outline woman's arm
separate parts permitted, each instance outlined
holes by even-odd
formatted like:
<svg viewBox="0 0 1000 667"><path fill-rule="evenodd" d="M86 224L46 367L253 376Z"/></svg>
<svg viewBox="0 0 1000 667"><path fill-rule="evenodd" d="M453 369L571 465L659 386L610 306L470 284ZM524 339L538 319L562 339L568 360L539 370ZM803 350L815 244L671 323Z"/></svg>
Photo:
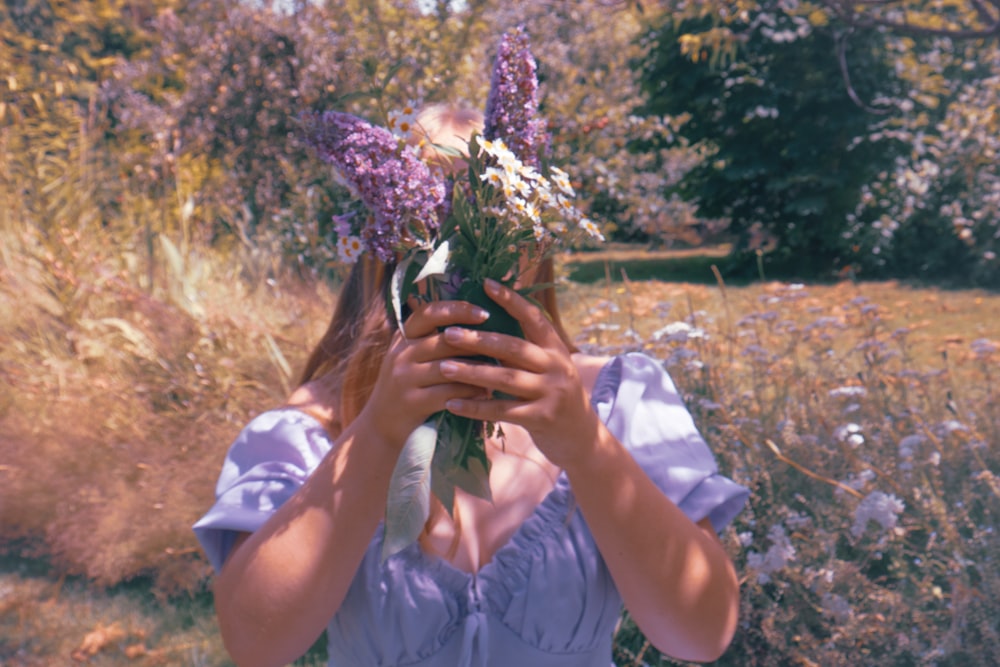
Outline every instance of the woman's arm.
<svg viewBox="0 0 1000 667"><path fill-rule="evenodd" d="M572 485L579 506L630 613L647 638L661 651L681 660L710 661L717 659L730 643L736 626L739 604L739 585L733 566L708 520L695 524L657 488L633 458L602 424L598 427L596 436L564 467Z"/></svg>
<svg viewBox="0 0 1000 667"><path fill-rule="evenodd" d="M593 410L575 364L542 312L512 291L492 284L487 292L521 322L527 340L454 328L445 331L446 339L458 348L500 359L504 366L474 365L455 360L443 364L444 375L452 380L493 389L515 396L520 400L449 401L448 410L470 418L516 423L528 429L540 450L569 476L578 504L631 614L651 642L665 653L684 660L709 661L718 657L728 645L735 629L739 604L738 583L732 563L709 525L696 525L660 491L625 448L603 424Z"/></svg>
<svg viewBox="0 0 1000 667"><path fill-rule="evenodd" d="M385 358L371 396L360 415L343 430L331 450L294 495L271 516L259 530L237 543L215 580L215 604L224 643L236 663L242 666L286 665L308 649L340 607L384 511L388 485L398 454L409 434L435 412L443 410L447 399L478 397L482 390L442 378L438 362L457 353L437 332L439 327L455 324L477 324L485 319L484 312L466 302L435 302L419 309L406 323L406 338L398 335Z"/></svg>

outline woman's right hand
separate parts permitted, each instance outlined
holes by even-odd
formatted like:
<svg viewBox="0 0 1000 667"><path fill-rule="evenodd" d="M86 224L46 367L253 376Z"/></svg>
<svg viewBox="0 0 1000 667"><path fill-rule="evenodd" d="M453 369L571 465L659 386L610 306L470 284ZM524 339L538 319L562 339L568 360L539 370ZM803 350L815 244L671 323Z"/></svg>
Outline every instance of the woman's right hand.
<svg viewBox="0 0 1000 667"><path fill-rule="evenodd" d="M460 350L448 344L441 332L448 326L482 324L489 316L488 311L465 301L432 301L425 303L414 303L413 312L406 321L401 332L396 332L382 365L371 395L358 418L366 427L394 449L401 449L409 435L432 415L445 409L445 403L454 398L473 399L483 396L484 392L481 388L453 382L443 376L440 369L441 361L463 354Z"/></svg>

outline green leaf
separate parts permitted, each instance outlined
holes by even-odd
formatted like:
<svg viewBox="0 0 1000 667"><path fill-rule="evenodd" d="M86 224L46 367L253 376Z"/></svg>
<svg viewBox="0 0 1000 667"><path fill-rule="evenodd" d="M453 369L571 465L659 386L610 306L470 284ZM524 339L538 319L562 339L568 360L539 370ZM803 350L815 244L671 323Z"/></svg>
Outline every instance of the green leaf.
<svg viewBox="0 0 1000 667"><path fill-rule="evenodd" d="M381 558L383 562L390 556L404 549L417 539L429 516L432 460L437 440L437 428L431 423L426 423L416 428L408 438L398 458L389 484Z"/></svg>
<svg viewBox="0 0 1000 667"><path fill-rule="evenodd" d="M470 456L467 461L468 469L458 465L450 467L444 474L453 485L469 494L493 503L491 489L489 483L489 472L478 456Z"/></svg>
<svg viewBox="0 0 1000 667"><path fill-rule="evenodd" d="M470 494L491 502L493 501L489 484L489 473L490 463L485 453L485 447L482 437L482 423L477 421L447 413L443 413L439 421L438 437L439 441L433 458L434 472L432 484L435 494L451 512L455 486Z"/></svg>

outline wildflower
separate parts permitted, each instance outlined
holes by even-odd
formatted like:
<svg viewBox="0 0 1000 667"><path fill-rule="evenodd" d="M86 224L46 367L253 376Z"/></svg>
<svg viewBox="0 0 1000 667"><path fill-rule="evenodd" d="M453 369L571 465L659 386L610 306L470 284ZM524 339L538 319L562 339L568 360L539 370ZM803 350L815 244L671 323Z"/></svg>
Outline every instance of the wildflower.
<svg viewBox="0 0 1000 667"><path fill-rule="evenodd" d="M896 526L898 515L905 509L905 504L893 494L886 494L880 491L871 491L861 502L855 511L855 520L851 530L852 534L856 537L860 537L865 531L870 521L876 521L886 532Z"/></svg>
<svg viewBox="0 0 1000 667"><path fill-rule="evenodd" d="M562 193L570 197L575 196L575 192L570 182L568 175L563 171L556 167L552 167L550 170L550 179Z"/></svg>
<svg viewBox="0 0 1000 667"><path fill-rule="evenodd" d="M664 340L668 342L679 342L683 343L690 339L705 338L706 336L704 331L685 322L678 321L669 324L651 334L654 341Z"/></svg>
<svg viewBox="0 0 1000 667"><path fill-rule="evenodd" d="M322 159L334 165L341 177L350 184L372 216L371 224L365 225L362 234L363 244L383 261L391 261L397 248L405 242L412 246L427 245L437 233L440 211L445 199L444 181L432 175L426 164L410 151L400 151L396 138L387 130L374 126L355 116L340 112L326 112L304 116L307 141L314 146Z"/></svg>
<svg viewBox="0 0 1000 667"><path fill-rule="evenodd" d="M946 420L938 425L937 431L944 434L950 434L956 432L965 432L970 429L964 424L956 420Z"/></svg>
<svg viewBox="0 0 1000 667"><path fill-rule="evenodd" d="M348 214L346 215L332 215L332 221L334 226L334 230L338 238L340 238L351 235L353 230L352 223L353 214Z"/></svg>
<svg viewBox="0 0 1000 667"><path fill-rule="evenodd" d="M348 264L352 264L356 262L363 251L363 246L359 237L350 235L338 236L338 255L341 261Z"/></svg>
<svg viewBox="0 0 1000 667"><path fill-rule="evenodd" d="M603 241L605 238L597 225L592 221L586 218L582 218L578 224L578 226L592 238L599 241Z"/></svg>
<svg viewBox="0 0 1000 667"><path fill-rule="evenodd" d="M768 532L768 538L772 544L764 554L752 551L747 554L747 565L758 573L757 582L763 584L770 582L770 575L784 568L790 561L795 559L797 553L783 527L779 524L774 524Z"/></svg>
<svg viewBox="0 0 1000 667"><path fill-rule="evenodd" d="M850 618L852 611L851 607L847 600L838 595L830 593L823 593L821 600L821 606L824 613L832 617L837 621L842 623L847 621Z"/></svg>
<svg viewBox="0 0 1000 667"><path fill-rule="evenodd" d="M480 177L483 181L496 188L502 188L505 181L505 175L503 171L495 167L488 167Z"/></svg>
<svg viewBox="0 0 1000 667"><path fill-rule="evenodd" d="M528 47L528 37L522 26L504 35L499 46L492 74L490 91L487 100L483 136L488 140L503 138L514 154L525 164L538 166L540 152L547 148L548 140L543 120L534 118L538 107L537 90L536 63Z"/></svg>
<svg viewBox="0 0 1000 667"><path fill-rule="evenodd" d="M988 356L1000 350L1000 345L993 341L983 338L974 340L969 344L974 354L978 357L983 357Z"/></svg>
<svg viewBox="0 0 1000 667"><path fill-rule="evenodd" d="M875 473L871 470L866 468L860 472L857 476L851 474L847 479L840 482L843 486L859 491L864 488L867 484L875 479ZM838 495L843 493L839 488L836 492Z"/></svg>
<svg viewBox="0 0 1000 667"><path fill-rule="evenodd" d="M841 442L850 445L853 449L866 442L861 432L861 427L855 423L848 423L837 428L834 433L835 438Z"/></svg>
<svg viewBox="0 0 1000 667"><path fill-rule="evenodd" d="M403 142L407 142L411 139L415 126L417 114L415 103L410 102L398 110L393 110L389 112L387 122L387 127L393 135Z"/></svg>
<svg viewBox="0 0 1000 667"><path fill-rule="evenodd" d="M898 445L898 454L900 459L907 460L911 460L914 454L914 450L920 447L925 440L925 436L918 434L912 434L901 439Z"/></svg>
<svg viewBox="0 0 1000 667"><path fill-rule="evenodd" d="M829 391L828 395L833 398L842 397L862 397L866 395L867 391L864 387L856 386L842 386Z"/></svg>

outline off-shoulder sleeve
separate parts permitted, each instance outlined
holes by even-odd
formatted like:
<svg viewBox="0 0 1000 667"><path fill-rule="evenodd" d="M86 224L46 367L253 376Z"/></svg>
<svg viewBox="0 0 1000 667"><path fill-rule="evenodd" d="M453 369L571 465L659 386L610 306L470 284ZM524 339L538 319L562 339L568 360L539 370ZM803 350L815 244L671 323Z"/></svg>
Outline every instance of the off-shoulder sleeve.
<svg viewBox="0 0 1000 667"><path fill-rule="evenodd" d="M659 361L640 353L631 353L614 358L602 371L592 392L592 403L607 427L630 452L656 485L695 523L708 516L715 530L720 530L736 516L748 499L749 492L746 488L719 474L715 458L697 429L673 382Z"/></svg>
<svg viewBox="0 0 1000 667"><path fill-rule="evenodd" d="M238 533L256 531L278 507L287 501L304 482L332 446L329 437L317 420L292 408L264 412L249 423L230 446L216 487L216 503L192 527L214 570L219 571Z"/></svg>

